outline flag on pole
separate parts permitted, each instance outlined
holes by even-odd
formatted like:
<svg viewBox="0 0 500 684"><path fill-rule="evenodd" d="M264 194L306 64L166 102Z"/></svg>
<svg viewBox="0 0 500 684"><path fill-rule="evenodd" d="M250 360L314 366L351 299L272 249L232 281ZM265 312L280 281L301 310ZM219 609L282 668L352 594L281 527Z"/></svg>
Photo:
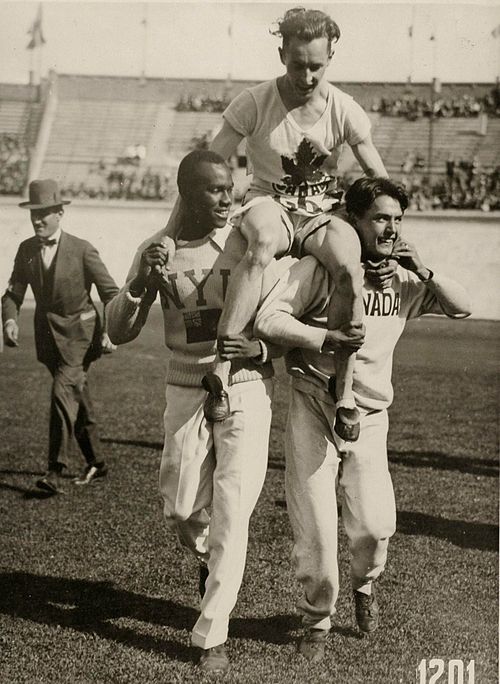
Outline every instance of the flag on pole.
<svg viewBox="0 0 500 684"><path fill-rule="evenodd" d="M32 36L31 37L30 41L26 47L26 49L31 50L42 45L46 43L42 30L42 5L40 2L37 12L37 14L30 28L27 33Z"/></svg>
<svg viewBox="0 0 500 684"><path fill-rule="evenodd" d="M491 32L491 36L494 38L496 38L500 36L500 25L499 23Z"/></svg>
<svg viewBox="0 0 500 684"><path fill-rule="evenodd" d="M413 36L413 26L409 26L408 31L408 35L411 39Z"/></svg>

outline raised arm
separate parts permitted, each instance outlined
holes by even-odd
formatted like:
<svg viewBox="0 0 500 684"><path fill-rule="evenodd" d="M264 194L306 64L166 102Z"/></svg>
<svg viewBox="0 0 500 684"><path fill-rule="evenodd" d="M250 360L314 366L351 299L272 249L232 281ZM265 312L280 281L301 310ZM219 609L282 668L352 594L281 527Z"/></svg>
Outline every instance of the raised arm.
<svg viewBox="0 0 500 684"><path fill-rule="evenodd" d="M226 160L236 153L239 144L244 137L243 135L238 132L225 120L224 121L221 130L216 135L210 145L210 149L220 155Z"/></svg>
<svg viewBox="0 0 500 684"><path fill-rule="evenodd" d="M352 146L352 150L355 157L366 175L370 177L389 177L381 158L373 142L370 134L359 143Z"/></svg>
<svg viewBox="0 0 500 684"><path fill-rule="evenodd" d="M423 284L422 295L417 298L409 313L409 317L416 317L427 313L444 314L451 318L465 318L471 315L471 308L470 299L464 287L459 283L442 275L435 274L427 267L423 263L414 245L401 238L396 242L392 255L397 258L402 267L415 274L421 282L415 284L421 288Z"/></svg>

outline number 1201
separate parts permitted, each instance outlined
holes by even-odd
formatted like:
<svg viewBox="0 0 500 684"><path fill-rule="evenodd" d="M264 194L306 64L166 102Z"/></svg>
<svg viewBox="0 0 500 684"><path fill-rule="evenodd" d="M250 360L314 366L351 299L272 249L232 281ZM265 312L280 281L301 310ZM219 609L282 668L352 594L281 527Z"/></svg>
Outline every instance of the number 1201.
<svg viewBox="0 0 500 684"><path fill-rule="evenodd" d="M417 668L417 674L418 684L449 684L474 684L475 680L475 667L474 660L470 660L466 667L463 661L458 659L452 659L448 661L447 668L444 660L439 658L433 658L428 661L422 658ZM447 670L447 680L445 679ZM428 679L428 669L430 675Z"/></svg>

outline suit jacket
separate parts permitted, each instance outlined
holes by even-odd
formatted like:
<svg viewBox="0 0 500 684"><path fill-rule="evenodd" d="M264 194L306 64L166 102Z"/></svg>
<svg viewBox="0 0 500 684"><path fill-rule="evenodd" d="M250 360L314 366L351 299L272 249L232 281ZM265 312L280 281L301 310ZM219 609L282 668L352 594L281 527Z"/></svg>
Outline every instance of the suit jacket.
<svg viewBox="0 0 500 684"><path fill-rule="evenodd" d="M74 366L89 362L101 354L100 342L102 327L99 315L89 294L94 283L103 304L108 303L119 290L94 247L88 242L62 231L54 260L52 288L44 287L44 273L39 242L36 236L22 242L15 257L14 268L6 291L2 298L2 320L17 319L28 284L32 289L36 303L34 322L37 357L43 363L50 365L60 356L65 363Z"/></svg>

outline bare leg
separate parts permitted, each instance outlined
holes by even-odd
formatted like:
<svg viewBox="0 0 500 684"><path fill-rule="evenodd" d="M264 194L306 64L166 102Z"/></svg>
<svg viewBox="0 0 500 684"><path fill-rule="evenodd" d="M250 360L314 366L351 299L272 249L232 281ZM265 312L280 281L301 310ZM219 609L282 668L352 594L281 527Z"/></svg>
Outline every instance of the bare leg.
<svg viewBox="0 0 500 684"><path fill-rule="evenodd" d="M361 265L361 253L360 242L354 229L347 222L335 216L326 228L315 233L305 242L305 250L315 256L329 272L335 282L335 288L328 311L328 329L337 329L346 324L361 324L363 315L362 294L363 271ZM359 412L357 411L352 387L355 353L345 350L335 352L335 389L337 404L337 415L346 426L356 426L359 422ZM357 428L346 433L353 435L357 433Z"/></svg>
<svg viewBox="0 0 500 684"><path fill-rule="evenodd" d="M249 209L242 222L241 231L247 241L247 249L242 259L232 272L221 317L218 326L218 338L241 333L255 314L261 295L263 272L274 256L285 251L288 247L288 238L281 220L281 210L271 202L264 202ZM209 377L209 383L203 383L206 389L216 395L227 390L232 362L223 360L217 353L213 374L217 376L222 385L222 390L216 378ZM212 408L204 411L208 421L217 422L211 418ZM208 402L217 405L217 395L214 401ZM218 415L216 407L213 415ZM221 410L220 415L225 415Z"/></svg>

